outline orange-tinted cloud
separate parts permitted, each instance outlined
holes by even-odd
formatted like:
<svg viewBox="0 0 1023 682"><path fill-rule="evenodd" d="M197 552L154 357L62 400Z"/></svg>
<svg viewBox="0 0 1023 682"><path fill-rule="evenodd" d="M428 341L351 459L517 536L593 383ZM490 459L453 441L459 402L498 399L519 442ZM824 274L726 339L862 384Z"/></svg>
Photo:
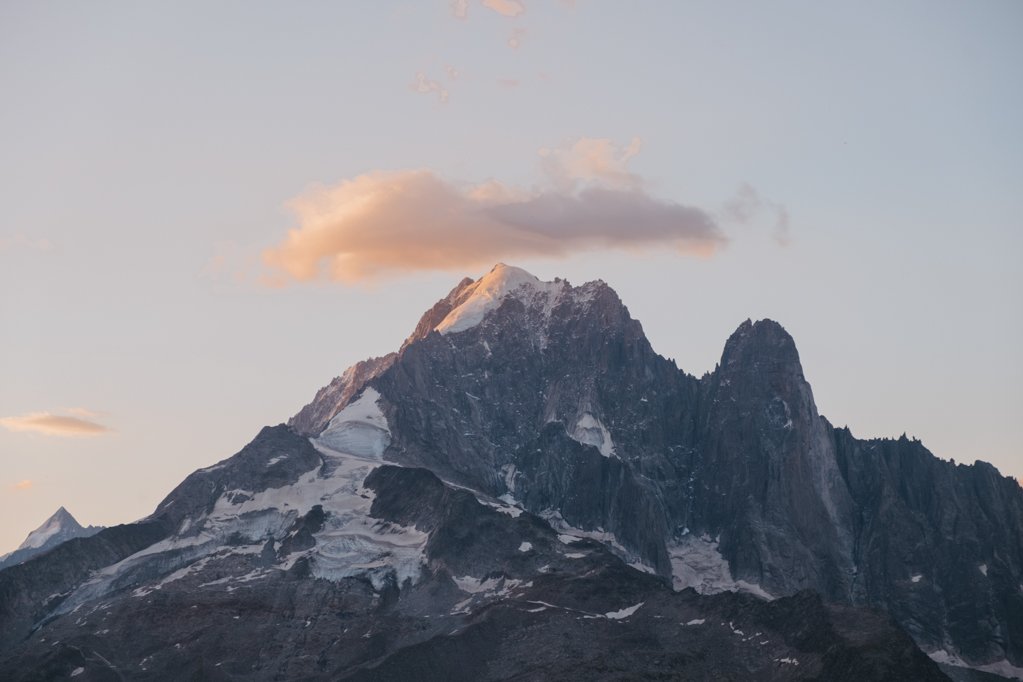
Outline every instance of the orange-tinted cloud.
<svg viewBox="0 0 1023 682"><path fill-rule="evenodd" d="M451 0L449 5L452 15L457 18L463 20L468 19L469 0Z"/></svg>
<svg viewBox="0 0 1023 682"><path fill-rule="evenodd" d="M427 77L423 72L417 72L414 81L408 87L415 92L426 94L436 94L439 102L444 103L448 102L449 93L447 89L440 83Z"/></svg>
<svg viewBox="0 0 1023 682"><path fill-rule="evenodd" d="M24 234L19 233L12 236L0 236L0 253L8 251L20 251L24 250L33 251L48 252L54 250L54 245L52 241L46 238L42 238L30 237Z"/></svg>
<svg viewBox="0 0 1023 682"><path fill-rule="evenodd" d="M33 480L26 479L16 483L11 486L14 490L23 491L31 489L33 486Z"/></svg>
<svg viewBox="0 0 1023 682"><path fill-rule="evenodd" d="M523 3L517 0L482 0L482 5L487 8L492 10L497 13L507 17L515 17L520 15L525 12L525 7Z"/></svg>
<svg viewBox="0 0 1023 682"><path fill-rule="evenodd" d="M542 168L554 185L563 190L572 190L581 183L594 183L607 187L626 189L639 189L642 184L640 177L628 170L629 161L639 153L642 143L640 138L634 138L624 148L605 138L588 138L584 137L556 149L544 148L539 150Z"/></svg>
<svg viewBox="0 0 1023 682"><path fill-rule="evenodd" d="M101 435L110 432L109 428L93 421L74 416L58 415L47 412L37 412L23 415L0 418L0 425L11 431L31 432L49 435L68 437L88 437Z"/></svg>
<svg viewBox="0 0 1023 682"><path fill-rule="evenodd" d="M507 45L512 49L516 49L520 47L527 34L527 30L522 27L514 27L511 32L507 41Z"/></svg>
<svg viewBox="0 0 1023 682"><path fill-rule="evenodd" d="M617 153L600 141L560 155L549 151L545 158L551 180L543 187L526 190L494 181L474 186L457 185L425 170L367 173L333 186L315 188L288 203L298 222L281 243L263 252L263 261L269 272L263 282L270 285L325 279L349 282L410 271L468 269L511 258L558 257L585 250L610 249L672 248L682 253L707 257L727 242L712 216L701 209L651 197L625 165L638 148L638 142Z"/></svg>
<svg viewBox="0 0 1023 682"><path fill-rule="evenodd" d="M74 416L88 418L93 418L105 416L105 413L96 411L82 407L71 407L66 409L66 412Z"/></svg>

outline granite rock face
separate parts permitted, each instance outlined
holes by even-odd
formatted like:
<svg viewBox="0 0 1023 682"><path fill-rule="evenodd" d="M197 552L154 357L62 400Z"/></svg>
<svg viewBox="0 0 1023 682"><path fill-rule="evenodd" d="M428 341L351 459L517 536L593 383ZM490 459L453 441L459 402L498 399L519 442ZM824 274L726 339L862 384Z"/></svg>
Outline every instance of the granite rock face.
<svg viewBox="0 0 1023 682"><path fill-rule="evenodd" d="M615 292L603 283L540 282L521 270L500 265L480 280L464 280L425 315L399 352L357 364L325 387L286 425L266 428L235 456L190 475L146 520L69 542L0 574L0 679L49 679L78 672L80 679L560 679L685 678L748 679L944 679L935 659L1007 674L1023 672L1023 489L988 465L958 466L936 459L916 440L859 440L819 416L793 340L777 322L744 322L728 340L718 368L698 379L656 353Z"/></svg>
<svg viewBox="0 0 1023 682"><path fill-rule="evenodd" d="M367 383L379 391L394 435L387 457L395 462L426 467L462 485L507 499L555 524L580 530L607 541L625 560L642 564L681 587L744 589L777 597L811 588L834 602L882 607L890 612L926 650L943 650L977 666L1001 661L1023 668L1023 490L989 465L955 466L934 457L919 442L858 439L819 416L792 337L771 320L742 323L726 343L718 368L698 380L656 353L613 290L599 280L576 288L557 280L507 295L473 326L455 331L427 331L473 294L465 280L425 316L392 366Z"/></svg>
<svg viewBox="0 0 1023 682"><path fill-rule="evenodd" d="M392 579L378 583L361 575L333 580L312 578L308 559L283 567L279 550L217 552L160 580L142 580L54 616L25 637L7 645L0 656L0 678L13 681L58 679L73 676L88 680L129 679L273 680L278 679L439 680L685 678L736 680L939 680L947 678L895 623L879 612L824 604L819 596L807 591L771 602L731 592L704 597L691 589L675 592L665 581L627 566L602 543L586 538L560 535L539 517L478 499L472 492L447 485L426 469L381 465L365 478L365 490L373 497L371 517L377 524L416 528L428 534L420 579L400 585ZM314 538L323 518L310 527Z"/></svg>

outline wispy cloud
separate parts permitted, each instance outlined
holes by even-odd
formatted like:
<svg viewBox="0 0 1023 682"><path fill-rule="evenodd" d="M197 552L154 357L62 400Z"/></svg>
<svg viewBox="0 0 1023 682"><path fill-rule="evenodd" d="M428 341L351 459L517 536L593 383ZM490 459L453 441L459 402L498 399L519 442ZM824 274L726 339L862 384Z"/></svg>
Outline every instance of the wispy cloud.
<svg viewBox="0 0 1023 682"><path fill-rule="evenodd" d="M264 283L274 285L322 279L350 282L410 271L461 269L491 264L500 259L516 257L558 257L585 250L612 249L672 248L681 253L709 257L727 241L710 212L648 195L641 180L627 169L628 162L638 151L638 139L623 149L605 140L581 139L561 149L542 150L541 161L548 178L539 187L524 189L493 181L478 185L461 185L424 170L367 173L328 187L320 186L288 202L298 222L281 243L264 251L263 260L269 271Z"/></svg>
<svg viewBox="0 0 1023 682"><path fill-rule="evenodd" d="M583 137L557 148L543 148L539 150L542 169L557 188L563 191L575 190L581 183L592 183L623 189L639 189L643 185L640 177L628 170L629 161L638 154L642 145L641 138L634 137L625 148L606 138L591 138Z"/></svg>
<svg viewBox="0 0 1023 682"><path fill-rule="evenodd" d="M508 46L513 49L518 49L521 45L527 34L527 29L520 27L514 27L511 32L507 41Z"/></svg>
<svg viewBox="0 0 1023 682"><path fill-rule="evenodd" d="M456 19L464 20L468 18L469 0L451 0L449 7L452 14Z"/></svg>
<svg viewBox="0 0 1023 682"><path fill-rule="evenodd" d="M80 407L68 407L65 411L69 414L79 417L90 418L94 418L106 416L106 413L95 411L88 408Z"/></svg>
<svg viewBox="0 0 1023 682"><path fill-rule="evenodd" d="M749 224L765 213L773 217L774 227L774 239L780 246L786 246L791 242L790 231L790 219L788 210L784 205L762 197L757 190L747 183L742 183L733 197L725 203L721 213L723 218L741 224Z"/></svg>
<svg viewBox="0 0 1023 682"><path fill-rule="evenodd" d="M109 428L97 422L77 416L55 414L48 412L35 412L17 416L0 418L0 425L10 431L29 432L55 436L70 437L88 437L101 435L110 432Z"/></svg>
<svg viewBox="0 0 1023 682"><path fill-rule="evenodd" d="M17 491L25 491L31 489L34 485L32 480L26 479L13 484L11 488Z"/></svg>
<svg viewBox="0 0 1023 682"><path fill-rule="evenodd" d="M523 14L526 10L525 5L521 2L517 0L482 0L481 4L485 7L494 11L503 16L510 17L515 17Z"/></svg>
<svg viewBox="0 0 1023 682"><path fill-rule="evenodd" d="M42 237L31 237L21 233L10 235L0 235L0 253L20 251L30 251L47 252L54 250L54 244L50 239Z"/></svg>
<svg viewBox="0 0 1023 682"><path fill-rule="evenodd" d="M408 87L415 92L426 94L436 94L439 102L444 103L448 102L449 92L440 82L428 78L423 72L417 72L414 81Z"/></svg>

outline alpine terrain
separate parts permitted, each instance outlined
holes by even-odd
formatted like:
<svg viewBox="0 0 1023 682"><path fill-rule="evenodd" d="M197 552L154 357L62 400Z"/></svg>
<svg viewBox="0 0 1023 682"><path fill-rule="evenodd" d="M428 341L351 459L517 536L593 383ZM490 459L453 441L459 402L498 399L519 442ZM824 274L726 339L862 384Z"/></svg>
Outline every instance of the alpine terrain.
<svg viewBox="0 0 1023 682"><path fill-rule="evenodd" d="M87 537L103 530L101 526L93 526L83 527L77 521L64 507L60 508L38 528L31 532L16 550L0 557L0 569L23 562L56 546L68 540L79 537Z"/></svg>
<svg viewBox="0 0 1023 682"><path fill-rule="evenodd" d="M1023 679L1023 489L988 464L958 465L937 459L916 439L861 440L818 414L792 337L774 321L743 322L732 334L714 371L696 378L655 352L615 292L604 283L543 282L515 267L499 265L478 280L465 279L425 314L398 352L357 363L319 391L287 424L265 427L240 453L190 475L146 519L65 541L0 572L0 679L416 680L598 679L855 680Z"/></svg>

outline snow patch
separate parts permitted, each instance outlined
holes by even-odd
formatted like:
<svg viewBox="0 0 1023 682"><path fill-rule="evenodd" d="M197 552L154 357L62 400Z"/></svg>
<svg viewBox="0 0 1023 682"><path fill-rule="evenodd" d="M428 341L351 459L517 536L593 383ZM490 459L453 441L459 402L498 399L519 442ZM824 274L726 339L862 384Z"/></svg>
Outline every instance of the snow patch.
<svg viewBox="0 0 1023 682"><path fill-rule="evenodd" d="M309 439L323 460L291 484L261 491L231 490L221 494L208 514L194 518L187 537L170 537L96 572L61 605L60 612L69 611L119 588L129 581L137 586L133 594L141 597L194 573L200 573L214 557L260 553L267 540L282 541L298 519L319 504L325 513L323 527L314 534L315 546L302 552L294 552L276 565L245 575L203 583L203 587L229 581L228 591L245 582L293 567L300 560L308 561L313 576L333 580L365 574L378 590L394 579L399 585L420 575L428 534L411 527L399 526L368 516L375 494L362 486L367 475L381 463L380 456L388 433L386 422L378 409L376 392L368 388L362 397L331 420L334 427L358 423L369 437L361 439L348 437L360 432L348 429L345 439L317 438ZM335 451L334 445L342 445L355 452ZM236 545L238 537L245 539L248 544Z"/></svg>
<svg viewBox="0 0 1023 682"><path fill-rule="evenodd" d="M701 625L705 623L705 619L695 619L691 620L684 625L688 626L692 626Z"/></svg>
<svg viewBox="0 0 1023 682"><path fill-rule="evenodd" d="M733 579L728 563L720 553L717 540L713 540L707 536L697 537L688 534L679 542L667 545L671 562L673 587L677 592L690 587L702 594L711 594L727 591L737 591L750 593L767 600L775 598L759 586L746 581Z"/></svg>
<svg viewBox="0 0 1023 682"><path fill-rule="evenodd" d="M462 592L471 595L466 599L456 604L450 614L454 615L468 613L470 605L475 601L482 599L486 600L499 599L510 595L517 590L532 587L532 581L526 582L516 579L511 579L502 575L495 577L489 577L481 579L470 576L453 577L454 582Z"/></svg>
<svg viewBox="0 0 1023 682"><path fill-rule="evenodd" d="M516 465L512 464L506 464L501 467L502 476L509 496L515 493L515 485Z"/></svg>
<svg viewBox="0 0 1023 682"><path fill-rule="evenodd" d="M529 542L525 541L520 544L518 548L518 552L528 552L532 550L534 546Z"/></svg>
<svg viewBox="0 0 1023 682"><path fill-rule="evenodd" d="M988 568L986 564L979 564L978 568L982 574L986 577L988 574Z"/></svg>
<svg viewBox="0 0 1023 682"><path fill-rule="evenodd" d="M514 588L522 586L528 586L520 580L507 578L503 576L493 577L489 577L482 579L469 576L458 577L454 575L453 579L461 591L471 594L490 593L500 593L507 594Z"/></svg>
<svg viewBox="0 0 1023 682"><path fill-rule="evenodd" d="M605 457L611 457L615 455L615 447L609 431L598 419L588 412L584 412L578 419L569 436L580 443L597 447L601 454Z"/></svg>
<svg viewBox="0 0 1023 682"><path fill-rule="evenodd" d="M923 577L922 574L916 574L911 577L911 582L915 583L919 583Z"/></svg>
<svg viewBox="0 0 1023 682"><path fill-rule="evenodd" d="M617 556L627 563L632 562L637 562L641 559L623 546L618 540L614 533L606 531L600 527L590 531L580 529L571 525L566 521L558 510L554 509L541 510L538 515L546 521L556 531L560 533L558 537L562 543L567 544L584 539L592 539L604 545Z"/></svg>
<svg viewBox="0 0 1023 682"><path fill-rule="evenodd" d="M391 436L387 422L379 405L380 395L373 387L367 387L359 398L345 407L332 418L327 427L314 441L323 446L338 452L366 458L380 459L390 442Z"/></svg>
<svg viewBox="0 0 1023 682"><path fill-rule="evenodd" d="M616 620L621 620L631 616L646 602L641 602L633 606L621 609L621 610L609 612L603 614L605 618Z"/></svg>
<svg viewBox="0 0 1023 682"><path fill-rule="evenodd" d="M475 327L485 318L488 313L499 308L504 299L513 294L521 300L540 296L546 298L546 307L551 307L564 289L566 284L559 282L544 282L522 269L498 263L489 273L478 280L474 286L470 295L447 315L434 329L442 334L460 332Z"/></svg>
<svg viewBox="0 0 1023 682"><path fill-rule="evenodd" d="M84 667L77 667L70 673L70 677L75 677L81 674L85 671Z"/></svg>
<svg viewBox="0 0 1023 682"><path fill-rule="evenodd" d="M935 662L953 666L973 669L995 674L1004 677L1023 680L1023 667L1014 666L1004 658L989 664L977 665L971 665L962 660L956 653L941 649L926 653Z"/></svg>

